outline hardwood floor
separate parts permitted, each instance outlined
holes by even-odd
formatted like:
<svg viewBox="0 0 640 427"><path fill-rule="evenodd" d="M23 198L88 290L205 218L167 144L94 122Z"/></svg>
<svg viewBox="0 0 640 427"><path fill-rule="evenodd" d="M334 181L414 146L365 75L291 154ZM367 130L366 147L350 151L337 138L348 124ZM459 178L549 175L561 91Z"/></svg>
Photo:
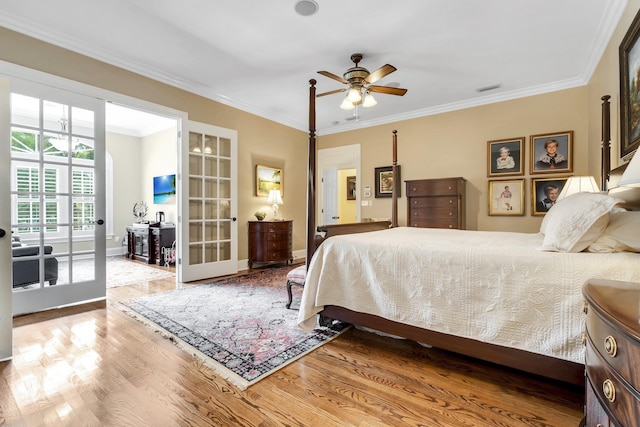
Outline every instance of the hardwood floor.
<svg viewBox="0 0 640 427"><path fill-rule="evenodd" d="M117 301L141 295L169 290L176 286L171 278L145 284L109 289L107 301L16 317L14 321L14 359L0 364L0 425L23 426L300 426L577 426L583 415L583 389L548 381L406 341L392 339L353 329L244 391L240 391L163 337L123 313L118 307Z"/></svg>

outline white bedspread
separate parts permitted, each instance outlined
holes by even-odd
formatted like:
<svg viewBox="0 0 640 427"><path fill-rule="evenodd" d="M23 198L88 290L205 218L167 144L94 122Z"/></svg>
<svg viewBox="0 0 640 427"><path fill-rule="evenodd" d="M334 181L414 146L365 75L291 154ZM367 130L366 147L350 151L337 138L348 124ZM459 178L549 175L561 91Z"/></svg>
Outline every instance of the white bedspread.
<svg viewBox="0 0 640 427"><path fill-rule="evenodd" d="M399 227L388 230L331 237L320 246L310 263L298 318L299 325L307 330L315 328L317 315L325 305L335 305L428 329L577 362L584 363L584 347L581 342L584 320L581 287L589 278L597 278L640 282L640 254L630 253L604 254L543 252L537 249L542 245L543 236L539 234L471 231Z"/></svg>

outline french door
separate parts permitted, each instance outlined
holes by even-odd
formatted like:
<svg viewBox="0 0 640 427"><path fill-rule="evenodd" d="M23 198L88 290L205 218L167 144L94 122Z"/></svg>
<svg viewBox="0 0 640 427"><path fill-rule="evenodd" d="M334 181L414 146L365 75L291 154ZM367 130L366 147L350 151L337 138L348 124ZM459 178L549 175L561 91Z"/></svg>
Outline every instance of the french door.
<svg viewBox="0 0 640 427"><path fill-rule="evenodd" d="M13 314L17 315L98 298L105 298L105 215L104 148L105 125L104 101L94 98L18 79L10 79L10 138L2 141L10 146L10 167L5 170L5 177L9 174L12 242L13 296Z"/></svg>
<svg viewBox="0 0 640 427"><path fill-rule="evenodd" d="M9 360L12 355L12 293L9 281L11 265L10 222L10 204L5 202L10 200L10 187L8 179L1 179L0 184L0 207L0 270L2 274L0 278L0 361ZM0 170L8 170L10 166L10 150L8 142L9 131L10 103L9 80L0 75Z"/></svg>
<svg viewBox="0 0 640 427"><path fill-rule="evenodd" d="M181 156L181 193L179 209L181 220L180 256L177 267L177 282L186 282L235 273L238 271L237 246L237 131L206 124L188 121L184 129Z"/></svg>

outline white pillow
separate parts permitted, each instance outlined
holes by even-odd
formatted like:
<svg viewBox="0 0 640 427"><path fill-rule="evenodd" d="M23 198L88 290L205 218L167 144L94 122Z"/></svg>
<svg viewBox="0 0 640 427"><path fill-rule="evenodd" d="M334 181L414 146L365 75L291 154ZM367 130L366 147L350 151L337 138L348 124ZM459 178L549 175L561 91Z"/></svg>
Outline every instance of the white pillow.
<svg viewBox="0 0 640 427"><path fill-rule="evenodd" d="M606 228L609 220L609 214L616 204L622 203L625 201L605 194L581 192L569 196L557 202L545 215L544 226L540 232L544 231L544 237L542 250L546 251L569 252L581 252L597 239Z"/></svg>
<svg viewBox="0 0 640 427"><path fill-rule="evenodd" d="M588 246L587 251L592 252L640 252L640 211L624 211L622 212L611 212L609 216L609 222L607 227L599 238Z"/></svg>

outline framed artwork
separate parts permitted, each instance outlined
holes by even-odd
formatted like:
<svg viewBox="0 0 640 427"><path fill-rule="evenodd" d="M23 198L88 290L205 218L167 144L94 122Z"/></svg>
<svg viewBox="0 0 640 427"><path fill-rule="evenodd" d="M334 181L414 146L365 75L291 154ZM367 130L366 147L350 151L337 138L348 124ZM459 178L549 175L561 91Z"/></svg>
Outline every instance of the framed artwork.
<svg viewBox="0 0 640 427"><path fill-rule="evenodd" d="M530 137L531 155L531 173L560 173L572 171L572 147L573 131L564 131L550 134L534 135Z"/></svg>
<svg viewBox="0 0 640 427"><path fill-rule="evenodd" d="M391 198L393 186L394 185L393 178L392 166L388 166L386 167L379 167L375 168L374 178L375 180L375 198ZM397 165L397 180L396 185L397 197L401 197L401 190L400 165Z"/></svg>
<svg viewBox="0 0 640 427"><path fill-rule="evenodd" d="M545 215L548 210L555 204L559 195L569 177L564 177L562 178L532 178L531 188L532 192L532 215Z"/></svg>
<svg viewBox="0 0 640 427"><path fill-rule="evenodd" d="M170 175L158 176L153 178L153 204L176 204L176 177L175 173Z"/></svg>
<svg viewBox="0 0 640 427"><path fill-rule="evenodd" d="M638 12L623 39L619 47L620 93L620 116L621 120L620 127L621 131L620 146L620 157L624 157L636 150L640 144L640 83L639 79L640 67L640 44L639 40L640 30L640 12Z"/></svg>
<svg viewBox="0 0 640 427"><path fill-rule="evenodd" d="M346 199L349 200L356 200L356 176L347 176L346 179L346 192L347 194Z"/></svg>
<svg viewBox="0 0 640 427"><path fill-rule="evenodd" d="M524 215L524 179L515 179L511 180L497 180L489 181L489 215L496 216L520 216Z"/></svg>
<svg viewBox="0 0 640 427"><path fill-rule="evenodd" d="M487 152L487 177L515 175L524 175L524 149L525 137L488 141Z"/></svg>
<svg viewBox="0 0 640 427"><path fill-rule="evenodd" d="M283 173L282 169L268 166L256 165L256 184L255 195L259 197L268 197L270 190L280 190L282 196L284 195L283 188Z"/></svg>

